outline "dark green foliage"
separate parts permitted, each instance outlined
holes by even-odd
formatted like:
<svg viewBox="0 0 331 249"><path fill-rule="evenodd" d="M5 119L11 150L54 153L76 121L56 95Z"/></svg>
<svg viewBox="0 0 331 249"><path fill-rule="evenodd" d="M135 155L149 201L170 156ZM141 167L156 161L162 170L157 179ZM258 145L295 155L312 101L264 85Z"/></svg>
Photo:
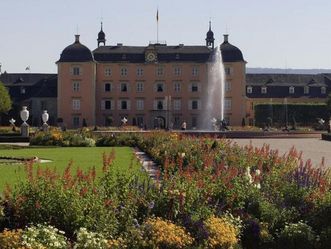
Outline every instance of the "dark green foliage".
<svg viewBox="0 0 331 249"><path fill-rule="evenodd" d="M327 107L325 104L318 104L320 105L312 104L288 104L287 107L288 116L287 118L289 127L293 125L293 120L295 120L295 126L298 124L304 126L315 124L317 122L317 118L323 118L324 120L328 120ZM276 126L280 127L285 125L286 119L286 108L284 104L259 104L255 106L255 121L256 125L262 127L263 123L269 123L268 119L272 119L272 123Z"/></svg>
<svg viewBox="0 0 331 249"><path fill-rule="evenodd" d="M5 87L1 81L0 83L0 114L6 112L10 110L12 105L12 102L9 95L8 91Z"/></svg>

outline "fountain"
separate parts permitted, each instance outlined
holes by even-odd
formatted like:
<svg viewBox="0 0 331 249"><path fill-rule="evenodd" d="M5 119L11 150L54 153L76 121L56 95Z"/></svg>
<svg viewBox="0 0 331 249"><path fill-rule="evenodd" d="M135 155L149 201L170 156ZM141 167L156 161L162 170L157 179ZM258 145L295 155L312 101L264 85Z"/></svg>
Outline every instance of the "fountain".
<svg viewBox="0 0 331 249"><path fill-rule="evenodd" d="M209 130L214 129L213 124L216 118L218 120L223 124L224 124L224 108L224 97L225 73L220 46L217 46L214 52L213 58L209 68L208 77L208 87L204 97L204 104L205 102L201 125L201 129L205 130Z"/></svg>

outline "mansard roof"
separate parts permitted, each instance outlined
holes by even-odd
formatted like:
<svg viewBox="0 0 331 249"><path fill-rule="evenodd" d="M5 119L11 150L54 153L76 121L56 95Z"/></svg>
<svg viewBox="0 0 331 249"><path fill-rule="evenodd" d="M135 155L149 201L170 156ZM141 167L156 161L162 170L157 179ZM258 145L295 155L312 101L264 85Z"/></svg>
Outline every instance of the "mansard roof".
<svg viewBox="0 0 331 249"><path fill-rule="evenodd" d="M246 80L247 86L265 86L306 86L306 85L319 87L326 86L331 83L331 79L327 75L321 74L314 74L316 75L308 74L246 74Z"/></svg>
<svg viewBox="0 0 331 249"><path fill-rule="evenodd" d="M124 62L145 63L145 52L148 50L152 50L156 52L158 62L166 62L175 61L179 62L183 61L202 62L207 62L210 58L212 50L205 46L186 46L184 45L170 46L159 44L156 44L148 46L125 46L121 45L113 46L101 46L93 51L94 59L100 62Z"/></svg>

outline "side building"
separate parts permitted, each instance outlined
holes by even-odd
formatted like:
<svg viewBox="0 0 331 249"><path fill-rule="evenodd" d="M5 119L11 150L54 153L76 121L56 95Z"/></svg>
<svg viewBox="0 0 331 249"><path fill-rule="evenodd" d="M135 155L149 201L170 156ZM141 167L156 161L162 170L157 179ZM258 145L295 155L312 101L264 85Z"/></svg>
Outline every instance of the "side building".
<svg viewBox="0 0 331 249"><path fill-rule="evenodd" d="M247 110L249 124L253 125L255 116L254 111L254 106L261 104L314 104L323 104L327 102L328 95L331 91L331 74L246 74L246 94L248 99Z"/></svg>
<svg viewBox="0 0 331 249"><path fill-rule="evenodd" d="M128 120L128 124L150 129L155 128L180 128L181 123L185 121L189 129L199 128L203 117L203 111L206 105L205 97L208 85L210 69L216 49L214 45L214 35L210 25L206 37L206 44L199 46L189 46L182 44L171 46L159 42L151 43L147 46L125 46L121 44L106 46L105 32L101 29L98 35L97 43L98 47L92 51L81 43L77 34L75 42L64 49L57 63L58 67L58 117L68 127L78 127L85 123L90 126L119 126L124 117ZM225 96L225 117L231 125L240 125L243 118L247 116L245 108L245 69L246 63L240 50L228 42L228 36L224 35L224 41L220 46L226 73Z"/></svg>
<svg viewBox="0 0 331 249"><path fill-rule="evenodd" d="M12 108L7 114L3 114L2 121L2 125L9 125L9 119L14 118L17 122L18 125L21 121L19 114L23 106L27 106L30 111L30 116L28 121L29 125L38 126L42 124L41 116L44 110L47 110L50 116L49 124L56 125L57 109L57 74L31 73L9 73L5 72L0 75L0 80L8 90L10 96L12 101Z"/></svg>

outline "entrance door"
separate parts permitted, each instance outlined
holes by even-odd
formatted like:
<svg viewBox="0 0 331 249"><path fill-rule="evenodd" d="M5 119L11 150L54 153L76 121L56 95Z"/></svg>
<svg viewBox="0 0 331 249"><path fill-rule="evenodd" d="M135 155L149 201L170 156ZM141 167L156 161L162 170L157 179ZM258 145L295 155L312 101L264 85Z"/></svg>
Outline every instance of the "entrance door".
<svg viewBox="0 0 331 249"><path fill-rule="evenodd" d="M165 126L166 122L165 118L161 116L158 116L154 118L154 128L157 129L165 129Z"/></svg>

